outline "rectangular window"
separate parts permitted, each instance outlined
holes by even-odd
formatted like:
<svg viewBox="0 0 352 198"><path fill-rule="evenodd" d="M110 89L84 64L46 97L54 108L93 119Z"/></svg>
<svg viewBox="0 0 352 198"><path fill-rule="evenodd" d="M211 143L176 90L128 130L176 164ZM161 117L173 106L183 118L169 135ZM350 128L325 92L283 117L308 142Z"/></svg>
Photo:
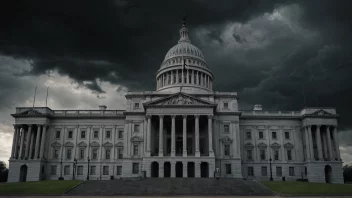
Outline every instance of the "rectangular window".
<svg viewBox="0 0 352 198"><path fill-rule="evenodd" d="M99 137L99 131L94 131L93 133L93 137L94 139L98 139Z"/></svg>
<svg viewBox="0 0 352 198"><path fill-rule="evenodd" d="M282 167L276 167L276 176L282 176Z"/></svg>
<svg viewBox="0 0 352 198"><path fill-rule="evenodd" d="M247 150L247 158L248 160L252 160L252 150Z"/></svg>
<svg viewBox="0 0 352 198"><path fill-rule="evenodd" d="M224 154L225 156L229 156L230 154L230 145L224 145Z"/></svg>
<svg viewBox="0 0 352 198"><path fill-rule="evenodd" d="M134 109L139 109L139 103L134 103Z"/></svg>
<svg viewBox="0 0 352 198"><path fill-rule="evenodd" d="M133 155L138 155L138 145L134 144L136 145L133 145Z"/></svg>
<svg viewBox="0 0 352 198"><path fill-rule="evenodd" d="M134 132L139 132L139 124L134 124Z"/></svg>
<svg viewBox="0 0 352 198"><path fill-rule="evenodd" d="M262 176L267 176L267 167L266 166L262 166L261 168L261 172Z"/></svg>
<svg viewBox="0 0 352 198"><path fill-rule="evenodd" d="M224 102L224 109L228 109L228 103Z"/></svg>
<svg viewBox="0 0 352 198"><path fill-rule="evenodd" d="M90 175L96 175L96 166L91 166L90 169Z"/></svg>
<svg viewBox="0 0 352 198"><path fill-rule="evenodd" d="M121 139L123 138L123 132L124 131L120 130L118 132L118 138Z"/></svg>
<svg viewBox="0 0 352 198"><path fill-rule="evenodd" d="M290 139L290 133L289 132L285 132L285 139Z"/></svg>
<svg viewBox="0 0 352 198"><path fill-rule="evenodd" d="M53 158L56 159L60 158L59 157L59 150L57 149L55 149L53 154Z"/></svg>
<svg viewBox="0 0 352 198"><path fill-rule="evenodd" d="M65 165L64 168L64 175L70 175L70 166L69 165Z"/></svg>
<svg viewBox="0 0 352 198"><path fill-rule="evenodd" d="M106 149L105 152L105 159L110 159L110 155L111 151L110 149Z"/></svg>
<svg viewBox="0 0 352 198"><path fill-rule="evenodd" d="M122 166L117 166L116 173L116 175L122 175Z"/></svg>
<svg viewBox="0 0 352 198"><path fill-rule="evenodd" d="M83 175L83 166L77 166L77 175Z"/></svg>
<svg viewBox="0 0 352 198"><path fill-rule="evenodd" d="M138 174L139 172L139 163L133 163L132 166L133 164L132 170L132 174Z"/></svg>
<svg viewBox="0 0 352 198"><path fill-rule="evenodd" d="M73 131L68 131L68 139L72 139L73 137Z"/></svg>
<svg viewBox="0 0 352 198"><path fill-rule="evenodd" d="M56 165L52 165L50 171L51 176L52 175L56 175L57 173L56 174L57 170L57 166Z"/></svg>
<svg viewBox="0 0 352 198"><path fill-rule="evenodd" d="M295 175L294 168L295 167L289 167L289 176L294 176Z"/></svg>
<svg viewBox="0 0 352 198"><path fill-rule="evenodd" d="M109 175L109 166L103 166L103 175Z"/></svg>
<svg viewBox="0 0 352 198"><path fill-rule="evenodd" d="M67 159L71 159L72 151L72 149L67 149L67 154L66 155Z"/></svg>
<svg viewBox="0 0 352 198"><path fill-rule="evenodd" d="M86 131L81 131L81 137L83 140L86 136Z"/></svg>
<svg viewBox="0 0 352 198"><path fill-rule="evenodd" d="M248 166L248 176L254 176L254 168L250 166L249 168Z"/></svg>
<svg viewBox="0 0 352 198"><path fill-rule="evenodd" d="M98 149L94 148L96 149L92 149L92 159L95 160L98 158Z"/></svg>
<svg viewBox="0 0 352 198"><path fill-rule="evenodd" d="M279 150L275 150L274 153L274 160L279 160Z"/></svg>
<svg viewBox="0 0 352 198"><path fill-rule="evenodd" d="M110 139L111 137L111 131L106 131L106 139Z"/></svg>
<svg viewBox="0 0 352 198"><path fill-rule="evenodd" d="M263 139L264 138L264 134L261 130L259 133L259 139Z"/></svg>
<svg viewBox="0 0 352 198"><path fill-rule="evenodd" d="M287 150L287 156L288 160L292 160L292 154L291 150Z"/></svg>
<svg viewBox="0 0 352 198"><path fill-rule="evenodd" d="M84 149L80 149L80 159L84 159Z"/></svg>
<svg viewBox="0 0 352 198"><path fill-rule="evenodd" d="M246 132L246 139L251 139L251 132L249 131L250 132Z"/></svg>
<svg viewBox="0 0 352 198"><path fill-rule="evenodd" d="M224 133L229 133L230 132L229 125L224 125Z"/></svg>
<svg viewBox="0 0 352 198"><path fill-rule="evenodd" d="M56 139L60 139L60 131L58 129L56 132Z"/></svg>
<svg viewBox="0 0 352 198"><path fill-rule="evenodd" d="M123 149L121 148L119 149L118 150L118 159L122 159L123 157Z"/></svg>
<svg viewBox="0 0 352 198"><path fill-rule="evenodd" d="M272 139L277 139L277 133L276 132L272 132Z"/></svg>
<svg viewBox="0 0 352 198"><path fill-rule="evenodd" d="M226 174L231 174L231 164L227 164L225 165L226 167Z"/></svg>
<svg viewBox="0 0 352 198"><path fill-rule="evenodd" d="M266 158L265 154L265 150L260 150L260 158L261 160L265 160Z"/></svg>

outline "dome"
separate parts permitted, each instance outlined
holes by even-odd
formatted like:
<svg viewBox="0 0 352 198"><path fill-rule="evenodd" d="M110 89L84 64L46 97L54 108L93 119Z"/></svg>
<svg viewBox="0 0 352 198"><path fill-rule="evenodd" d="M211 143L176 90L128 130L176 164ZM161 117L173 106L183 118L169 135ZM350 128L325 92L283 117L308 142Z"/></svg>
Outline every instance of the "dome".
<svg viewBox="0 0 352 198"><path fill-rule="evenodd" d="M179 56L188 56L198 58L204 61L204 56L202 52L197 47L193 45L189 42L179 42L179 43L171 48L167 53L164 59L164 61L165 61L171 58Z"/></svg>

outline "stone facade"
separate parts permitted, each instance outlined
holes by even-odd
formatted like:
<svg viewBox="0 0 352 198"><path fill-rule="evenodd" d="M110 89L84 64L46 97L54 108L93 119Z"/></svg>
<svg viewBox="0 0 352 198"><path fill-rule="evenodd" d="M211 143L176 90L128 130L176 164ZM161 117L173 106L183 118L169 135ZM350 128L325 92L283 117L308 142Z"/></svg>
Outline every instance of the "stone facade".
<svg viewBox="0 0 352 198"><path fill-rule="evenodd" d="M157 74L157 91L131 92L126 93L127 106L125 110L107 110L107 106L99 106L99 110L55 110L45 107L18 107L13 115L15 119L13 146L10 161L9 182L26 181L33 181L45 179L80 179L103 180L144 176L149 177L222 177L256 179L269 179L272 173L273 180L281 180L283 176L288 180L295 180L299 178L306 178L310 181L317 182L343 183L342 162L340 158L337 124L338 115L334 108L305 108L300 111L281 111L273 112L263 111L261 105L255 105L252 111L241 111L238 107L238 97L236 92L217 92L212 89L213 75L207 64L201 51L190 43L185 23L180 30L180 42L169 50Z"/></svg>

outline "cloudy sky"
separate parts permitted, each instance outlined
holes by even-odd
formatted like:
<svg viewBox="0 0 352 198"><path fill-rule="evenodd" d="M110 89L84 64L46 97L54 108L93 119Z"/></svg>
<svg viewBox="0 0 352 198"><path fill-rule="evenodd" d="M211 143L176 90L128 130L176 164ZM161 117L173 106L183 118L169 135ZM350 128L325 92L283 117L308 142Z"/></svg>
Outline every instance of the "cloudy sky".
<svg viewBox="0 0 352 198"><path fill-rule="evenodd" d="M341 155L345 163L352 163L352 114L348 111L352 110L352 47L352 25L350 21L352 17L347 0L223 0L219 1L205 0L179 0L175 1L155 0L151 1L139 0L111 0L97 1L93 0L57 1L36 0L0 2L0 159L7 162L10 155L14 120L10 115L17 106L32 106L35 86L37 88L36 106L45 106L46 86L49 90L48 106L53 109L97 109L99 104L105 104L110 109L124 109L125 103L124 94L129 91L155 90L155 75L168 49L177 43L182 16L187 12L191 41L202 50L215 77L214 89L220 91L237 91L240 97L240 106L242 110L249 109L256 103L262 104L265 110L300 110L305 106L314 107L318 106L335 107L340 115L339 126L341 149Z"/></svg>

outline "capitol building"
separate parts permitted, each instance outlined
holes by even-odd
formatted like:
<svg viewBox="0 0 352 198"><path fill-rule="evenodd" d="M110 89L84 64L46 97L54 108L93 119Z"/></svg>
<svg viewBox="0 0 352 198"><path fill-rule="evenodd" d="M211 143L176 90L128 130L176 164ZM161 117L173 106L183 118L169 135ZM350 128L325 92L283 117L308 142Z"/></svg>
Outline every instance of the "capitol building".
<svg viewBox="0 0 352 198"><path fill-rule="evenodd" d="M343 183L342 161L340 156L338 134L338 115L335 108L304 108L299 111L265 111L261 105L257 104L250 110L240 110L237 92L218 92L213 90L213 83L216 79L206 61L202 52L191 43L185 22L179 31L180 37L178 43L169 50L156 73L156 91L130 92L125 95L127 104L125 110L111 110L102 105L92 110L53 110L47 107L17 107L15 113L11 114L15 119L12 152L9 161L9 173L8 182L48 180L62 179L66 180L77 179L104 180L139 177L184 177L221 177L253 180L267 180L271 177L275 180L294 180L303 178L313 182Z"/></svg>

